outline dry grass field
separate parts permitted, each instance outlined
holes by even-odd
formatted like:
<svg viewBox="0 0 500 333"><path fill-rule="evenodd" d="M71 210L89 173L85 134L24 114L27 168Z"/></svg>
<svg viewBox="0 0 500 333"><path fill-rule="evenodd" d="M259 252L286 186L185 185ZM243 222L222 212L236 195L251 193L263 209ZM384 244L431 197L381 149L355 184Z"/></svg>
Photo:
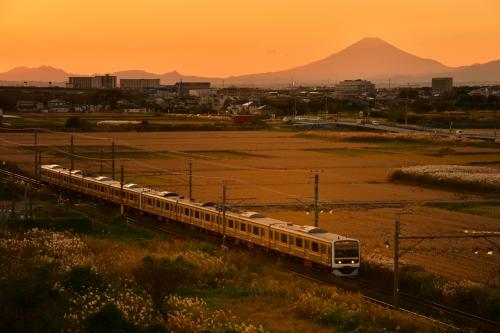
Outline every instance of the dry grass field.
<svg viewBox="0 0 500 333"><path fill-rule="evenodd" d="M360 208L356 206L339 208L332 211L325 208L320 216L321 225L330 231L358 238L362 241L364 257L373 259L393 256L391 250L386 248L386 241L392 243L393 220L396 213L402 212L403 234L456 234L468 230L500 230L500 219L429 207L423 202L465 200L480 200L482 195L390 183L387 177L393 169L406 166L439 164L486 165L492 168L500 169L500 146L478 144L474 142L435 140L429 137L424 140L406 140L396 136L383 140L373 140L378 134L362 135L350 133L318 134L262 131L240 132L182 132L74 133L75 167L97 173L99 169L100 146L104 146L104 170L110 174L110 140L115 139L117 154L116 172L123 163L127 181L175 191L187 195L187 171L189 158L193 164L193 197L199 200L220 201L222 184L227 183L230 202L235 204L256 203L297 203L298 207L291 210L263 208L267 215L297 223L312 224L312 214L307 215L313 195L313 173L319 171L320 185L319 190L321 202L344 202L373 201L375 207L378 202L407 201L405 208ZM430 270L454 279L464 278L487 283L500 284L500 259L497 252L487 255L491 245L484 240L471 241L427 241L403 257L407 262L423 265ZM32 171L34 158L31 148L34 134L22 133L0 133L0 159L17 163L23 170ZM43 163L56 163L69 166L69 159L65 156L69 143L69 133L40 133L37 141L44 151Z"/></svg>

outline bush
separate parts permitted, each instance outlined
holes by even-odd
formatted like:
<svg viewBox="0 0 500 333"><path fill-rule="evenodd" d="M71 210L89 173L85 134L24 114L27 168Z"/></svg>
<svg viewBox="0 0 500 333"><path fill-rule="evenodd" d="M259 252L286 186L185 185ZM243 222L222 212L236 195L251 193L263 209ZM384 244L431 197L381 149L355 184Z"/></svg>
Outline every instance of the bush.
<svg viewBox="0 0 500 333"><path fill-rule="evenodd" d="M101 290L104 285L102 278L88 266L75 266L67 273L63 277L61 282L63 286L74 291L79 294L83 294L87 290L90 288Z"/></svg>
<svg viewBox="0 0 500 333"><path fill-rule="evenodd" d="M17 221L12 226L22 227L28 229L35 228L44 229L48 229L58 231L71 230L80 233L88 233L92 231L92 223L88 217L78 216L73 217L65 217L43 218L25 220Z"/></svg>
<svg viewBox="0 0 500 333"><path fill-rule="evenodd" d="M189 263L181 256L174 259L166 258L155 258L147 255L143 260L142 265L133 272L135 278L140 285L150 294L157 305L160 306L165 296L175 292L180 288L189 286L193 284L198 280L196 268L194 265Z"/></svg>
<svg viewBox="0 0 500 333"><path fill-rule="evenodd" d="M52 285L55 273L53 267L48 265L42 265L26 271L16 278L7 280L5 279L0 279L0 332L62 332L63 312L66 306L66 300L58 290L54 289Z"/></svg>
<svg viewBox="0 0 500 333"><path fill-rule="evenodd" d="M98 333L102 332L103 333L118 332L122 333L129 332L136 332L137 330L134 324L129 321L125 319L123 313L113 304L108 304L103 307L97 312L89 316L85 322L85 331L87 332Z"/></svg>

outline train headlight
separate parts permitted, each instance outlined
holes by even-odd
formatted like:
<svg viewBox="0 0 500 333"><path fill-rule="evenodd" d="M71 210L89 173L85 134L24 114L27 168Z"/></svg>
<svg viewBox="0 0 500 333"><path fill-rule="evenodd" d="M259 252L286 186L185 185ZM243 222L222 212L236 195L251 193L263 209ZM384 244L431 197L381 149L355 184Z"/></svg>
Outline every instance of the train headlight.
<svg viewBox="0 0 500 333"><path fill-rule="evenodd" d="M338 263L339 264L343 263L339 260Z"/></svg>
<svg viewBox="0 0 500 333"><path fill-rule="evenodd" d="M356 262L353 260L351 260L351 263L354 264Z"/></svg>

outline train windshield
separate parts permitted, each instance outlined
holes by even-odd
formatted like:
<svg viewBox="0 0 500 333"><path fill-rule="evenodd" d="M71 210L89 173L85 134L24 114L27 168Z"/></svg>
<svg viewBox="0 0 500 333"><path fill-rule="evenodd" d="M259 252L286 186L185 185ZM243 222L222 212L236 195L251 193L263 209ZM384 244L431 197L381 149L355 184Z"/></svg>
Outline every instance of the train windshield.
<svg viewBox="0 0 500 333"><path fill-rule="evenodd" d="M337 258L357 258L359 255L358 241L339 241L335 242L334 249L334 257Z"/></svg>

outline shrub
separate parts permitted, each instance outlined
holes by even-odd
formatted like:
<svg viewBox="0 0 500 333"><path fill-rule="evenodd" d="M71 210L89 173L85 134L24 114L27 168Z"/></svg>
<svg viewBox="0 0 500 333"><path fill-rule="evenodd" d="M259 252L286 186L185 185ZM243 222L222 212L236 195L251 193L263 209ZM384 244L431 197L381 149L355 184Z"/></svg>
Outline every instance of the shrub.
<svg viewBox="0 0 500 333"><path fill-rule="evenodd" d="M143 261L141 266L134 270L133 274L137 282L147 291L151 294L157 306L161 306L162 301L165 296L174 292L183 287L189 286L195 283L198 279L196 268L193 264L189 263L181 256L174 259L166 258L155 258L150 256L146 256Z"/></svg>
<svg viewBox="0 0 500 333"><path fill-rule="evenodd" d="M57 231L61 231L70 230L81 233L87 233L91 232L92 228L92 223L88 217L80 216L76 216L74 217L65 217L43 218L16 221L14 226L18 226L25 228L33 228L48 229Z"/></svg>
<svg viewBox="0 0 500 333"><path fill-rule="evenodd" d="M222 310L218 310L210 311L207 306L204 300L199 298L183 298L175 295L171 295L165 298L165 304L169 307L170 311L167 316L167 323L170 330L174 332L188 333L215 332L223 332L227 333L232 332L256 332L264 332L262 326L257 327L243 323L236 322L236 317Z"/></svg>
<svg viewBox="0 0 500 333"><path fill-rule="evenodd" d="M136 332L136 327L129 321L125 319L122 312L113 304L107 304L97 312L89 316L85 322L85 331L95 333L99 333L118 332L122 333L129 332Z"/></svg>
<svg viewBox="0 0 500 333"><path fill-rule="evenodd" d="M63 286L70 289L79 294L83 294L87 289L91 288L101 290L104 284L102 278L88 266L75 266L68 272L63 276L62 281Z"/></svg>
<svg viewBox="0 0 500 333"><path fill-rule="evenodd" d="M5 332L62 332L63 310L66 304L66 300L62 294L52 286L54 279L55 271L53 266L49 265L38 265L40 266L27 270L14 278L8 279L0 279L0 331Z"/></svg>

